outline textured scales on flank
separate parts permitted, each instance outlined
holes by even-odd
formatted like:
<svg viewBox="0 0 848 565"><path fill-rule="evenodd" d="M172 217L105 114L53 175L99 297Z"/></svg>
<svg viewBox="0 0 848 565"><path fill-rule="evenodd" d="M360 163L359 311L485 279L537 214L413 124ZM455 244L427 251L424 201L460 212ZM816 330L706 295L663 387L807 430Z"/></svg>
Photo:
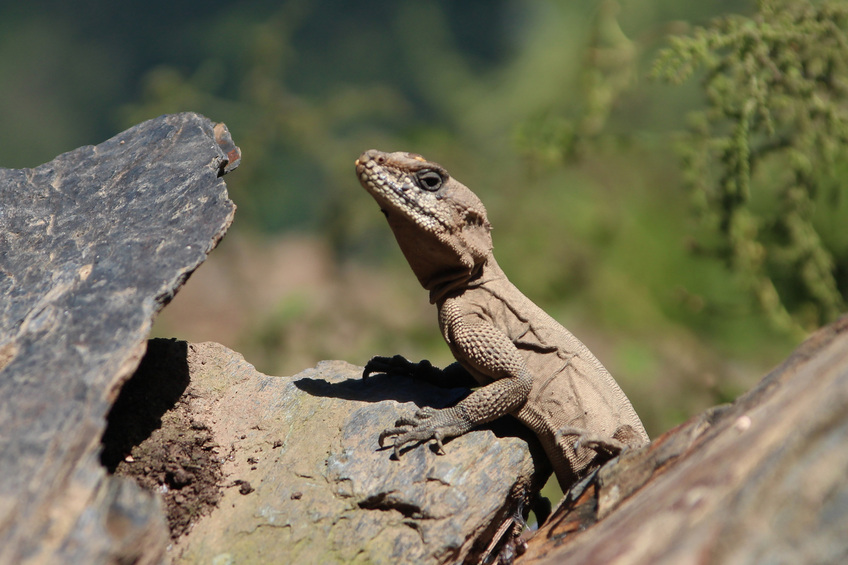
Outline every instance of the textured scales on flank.
<svg viewBox="0 0 848 565"><path fill-rule="evenodd" d="M379 204L408 262L438 310L440 329L457 362L441 371L427 362L413 363L399 357L375 357L366 365L364 376L377 372L405 373L443 385L480 387L455 406L443 409L424 408L380 434L380 443L393 436L396 456L405 445L433 439L440 448L444 439L461 435L482 424L511 413L539 437L563 491L625 448L643 446L650 441L633 407L614 379L584 344L522 294L506 277L493 256L489 223L484 206L476 195L449 175L443 167L416 154L368 150L355 163L360 182Z"/></svg>

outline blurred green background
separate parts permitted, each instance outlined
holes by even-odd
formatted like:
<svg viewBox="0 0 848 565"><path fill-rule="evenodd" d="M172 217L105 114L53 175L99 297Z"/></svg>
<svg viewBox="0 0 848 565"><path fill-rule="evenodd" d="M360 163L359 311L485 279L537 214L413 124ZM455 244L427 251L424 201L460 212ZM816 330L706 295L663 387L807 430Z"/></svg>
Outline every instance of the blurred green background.
<svg viewBox="0 0 848 565"><path fill-rule="evenodd" d="M703 251L718 237L703 220L691 177L703 177L691 163L695 142L692 116L711 108L704 71L679 85L649 77L660 50L669 46L669 34L688 36L720 15L754 18L759 7L752 1L589 0L291 1L149 0L143 3L87 0L0 2L0 167L33 167L80 145L97 143L135 124L164 113L195 111L226 124L243 152L242 166L225 180L239 211L229 235L158 318L155 334L197 341L216 340L238 351L267 374L293 374L323 359L344 359L360 365L374 354L399 354L444 365L452 361L437 329L435 311L409 270L373 200L358 185L352 161L366 148L414 151L440 163L481 197L488 209L499 263L518 287L587 343L616 376L654 436L709 406L734 399L789 353L808 331L834 317L799 299L788 306L792 323L776 324L736 261ZM846 256L843 188L836 182L808 201L831 215L814 220L829 227L824 238L843 297ZM781 299L797 295L789 275L772 277ZM782 163L775 158L760 180L780 177ZM841 68L827 67L841 85Z"/></svg>

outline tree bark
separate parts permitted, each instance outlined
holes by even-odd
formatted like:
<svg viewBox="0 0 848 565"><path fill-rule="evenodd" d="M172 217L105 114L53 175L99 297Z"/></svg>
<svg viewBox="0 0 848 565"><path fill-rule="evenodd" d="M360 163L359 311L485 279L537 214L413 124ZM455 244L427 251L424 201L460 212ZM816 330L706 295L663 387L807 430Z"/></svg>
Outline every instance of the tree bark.
<svg viewBox="0 0 848 565"><path fill-rule="evenodd" d="M606 564L753 563L848 563L848 364L848 315L818 331L755 387L732 404L715 408L662 435L645 450L628 453L604 467L584 488L575 490L529 543L528 551L516 562L522 565L556 563Z"/></svg>

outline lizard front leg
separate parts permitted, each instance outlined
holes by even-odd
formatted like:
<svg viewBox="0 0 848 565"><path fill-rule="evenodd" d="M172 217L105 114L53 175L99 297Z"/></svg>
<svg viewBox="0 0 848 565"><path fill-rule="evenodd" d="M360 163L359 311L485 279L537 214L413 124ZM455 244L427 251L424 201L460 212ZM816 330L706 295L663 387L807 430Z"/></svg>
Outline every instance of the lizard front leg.
<svg viewBox="0 0 848 565"><path fill-rule="evenodd" d="M379 435L379 443L382 448L387 437L396 436L394 443L394 456L400 458L400 450L404 445L433 439L439 452L443 453L443 440L462 435L476 427L511 412L523 403L529 392L529 386L525 387L519 380L503 379L490 384L474 392L454 406L442 409L427 407L421 408L411 417L399 418L394 428L388 429Z"/></svg>
<svg viewBox="0 0 848 565"><path fill-rule="evenodd" d="M399 456L401 448L407 444L433 439L440 450L444 439L459 436L482 424L516 411L526 402L532 386L532 378L525 366L524 360L511 340L500 330L490 323L474 315L464 316L456 315L445 319L446 334L457 357L477 372L494 381L475 391L456 405L445 409L422 408L414 416L398 420L395 427L380 434L380 446L389 436L396 436L394 443L395 456Z"/></svg>

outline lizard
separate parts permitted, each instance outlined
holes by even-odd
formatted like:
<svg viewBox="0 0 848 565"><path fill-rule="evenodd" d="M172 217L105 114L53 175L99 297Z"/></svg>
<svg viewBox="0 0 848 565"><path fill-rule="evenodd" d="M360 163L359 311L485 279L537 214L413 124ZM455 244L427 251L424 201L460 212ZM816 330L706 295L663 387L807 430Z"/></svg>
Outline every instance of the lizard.
<svg viewBox="0 0 848 565"><path fill-rule="evenodd" d="M378 441L382 448L387 438L394 438L394 457L399 459L403 446L433 440L441 453L444 439L459 436L485 423L509 414L531 429L539 439L563 492L624 449L646 445L650 440L632 404L612 376L583 343L517 289L508 279L494 258L490 223L482 200L439 165L411 152L386 153L372 149L364 152L354 163L359 181L378 203L409 265L437 308L440 330L457 362L441 370L424 361L415 364L398 355L391 357L373 357L364 367L363 378L375 373L403 373L445 386L478 387L456 405L440 409L425 406L381 433Z"/></svg>

